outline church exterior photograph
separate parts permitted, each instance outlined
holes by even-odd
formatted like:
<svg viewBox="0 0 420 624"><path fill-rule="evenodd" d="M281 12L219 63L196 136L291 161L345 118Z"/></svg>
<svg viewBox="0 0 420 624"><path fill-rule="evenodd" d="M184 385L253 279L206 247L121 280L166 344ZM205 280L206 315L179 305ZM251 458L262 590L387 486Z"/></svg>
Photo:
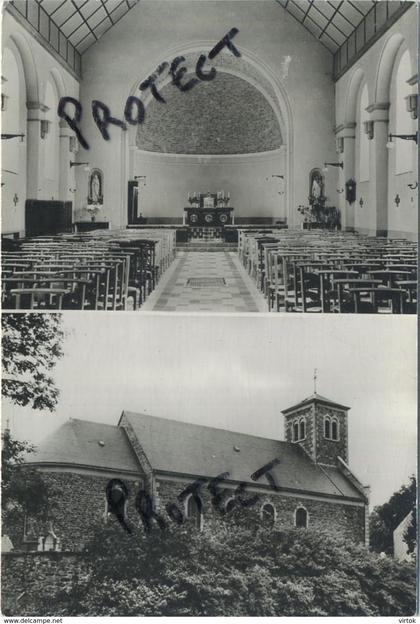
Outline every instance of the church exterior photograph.
<svg viewBox="0 0 420 624"><path fill-rule="evenodd" d="M415 384L410 373L415 365L415 350L410 343L410 326L391 337L385 325L371 338L372 319L363 333L365 369L353 372L343 383L341 367L357 362L354 340L343 345L340 322L330 327L327 342L324 323L304 329L296 317L280 330L274 318L258 321L258 341L243 341L248 325L237 317L213 317L211 335L205 317L179 317L174 338L171 318L150 316L141 332L133 315L122 327L116 314L104 317L33 314L3 316L3 349L7 356L2 397L6 424L3 434L3 600L6 614L121 615L389 615L415 607L415 523L415 488L405 483L415 471L415 450L408 437L398 438L397 431L403 421L407 431L415 431ZM393 376L389 363L403 347L408 359L398 390L399 418L395 420ZM392 529L381 516L397 500ZM37 373L30 373L32 360L37 359ZM305 587L311 600L299 598ZM319 586L330 587L324 599ZM118 416L117 404L128 405ZM306 344L305 360L299 355ZM301 396L312 384L312 393Z"/></svg>

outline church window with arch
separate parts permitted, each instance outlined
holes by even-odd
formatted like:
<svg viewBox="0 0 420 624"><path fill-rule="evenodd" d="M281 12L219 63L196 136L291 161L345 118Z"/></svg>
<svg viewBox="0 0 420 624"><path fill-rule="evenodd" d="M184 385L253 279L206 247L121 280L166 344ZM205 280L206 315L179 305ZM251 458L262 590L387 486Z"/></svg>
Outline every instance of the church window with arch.
<svg viewBox="0 0 420 624"><path fill-rule="evenodd" d="M305 418L301 418L299 422L299 439L302 440L306 438L306 420Z"/></svg>
<svg viewBox="0 0 420 624"><path fill-rule="evenodd" d="M331 437L331 421L329 416L326 416L324 419L324 436L326 439L330 439Z"/></svg>
<svg viewBox="0 0 420 624"><path fill-rule="evenodd" d="M275 522L276 516L276 511L274 507L271 503L266 503L261 506L260 514L263 524L267 526L273 526Z"/></svg>
<svg viewBox="0 0 420 624"><path fill-rule="evenodd" d="M201 530L203 522L202 505L201 499L197 496L190 494L185 502L185 515L187 519L192 521L195 527Z"/></svg>
<svg viewBox="0 0 420 624"><path fill-rule="evenodd" d="M337 441L339 438L339 424L337 419L335 418L334 417L331 421L331 439L335 441Z"/></svg>
<svg viewBox="0 0 420 624"><path fill-rule="evenodd" d="M226 501L224 509L225 509L225 513L231 513L234 509L236 505L235 499L233 498L231 498Z"/></svg>
<svg viewBox="0 0 420 624"><path fill-rule="evenodd" d="M305 530L308 526L308 514L307 510L303 507L298 507L295 512L295 524L296 528L305 528Z"/></svg>
<svg viewBox="0 0 420 624"><path fill-rule="evenodd" d="M296 442L304 440L306 437L306 419L304 416L299 419L294 419L292 426L292 442Z"/></svg>

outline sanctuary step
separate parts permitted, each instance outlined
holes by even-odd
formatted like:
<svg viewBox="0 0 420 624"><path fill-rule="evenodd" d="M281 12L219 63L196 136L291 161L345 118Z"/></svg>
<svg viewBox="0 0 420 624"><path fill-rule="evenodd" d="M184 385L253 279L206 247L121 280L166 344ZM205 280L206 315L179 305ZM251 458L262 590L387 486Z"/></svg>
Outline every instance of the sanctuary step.
<svg viewBox="0 0 420 624"><path fill-rule="evenodd" d="M192 242L185 244L177 244L176 248L177 251L196 252L235 252L237 249L237 244L235 243L215 242L205 241L199 242Z"/></svg>

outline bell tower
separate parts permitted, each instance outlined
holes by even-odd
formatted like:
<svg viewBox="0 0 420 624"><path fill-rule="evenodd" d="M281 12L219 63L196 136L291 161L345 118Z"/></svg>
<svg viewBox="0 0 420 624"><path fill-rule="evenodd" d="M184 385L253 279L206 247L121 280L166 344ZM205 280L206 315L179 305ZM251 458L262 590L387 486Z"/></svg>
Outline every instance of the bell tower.
<svg viewBox="0 0 420 624"><path fill-rule="evenodd" d="M305 450L315 463L328 466L337 466L339 456L347 465L349 460L348 451L348 412L350 408L330 400L314 392L313 394L297 404L282 411L285 421L285 438L287 442L299 444Z"/></svg>

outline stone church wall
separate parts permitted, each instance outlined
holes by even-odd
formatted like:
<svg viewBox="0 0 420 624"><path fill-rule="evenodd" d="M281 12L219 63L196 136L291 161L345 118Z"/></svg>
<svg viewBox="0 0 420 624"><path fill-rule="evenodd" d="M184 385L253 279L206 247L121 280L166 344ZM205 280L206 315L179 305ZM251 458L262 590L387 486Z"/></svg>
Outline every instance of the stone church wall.
<svg viewBox="0 0 420 624"><path fill-rule="evenodd" d="M60 539L62 551L80 551L93 533L95 526L104 522L105 502L105 489L110 477L64 472L44 472L43 477L48 486L54 491L50 517L55 535ZM276 522L285 528L292 528L294 524L294 515L297 507L305 507L309 516L308 528L322 529L327 526L355 542L363 542L365 527L364 507L355 505L324 501L304 497L277 495L262 489L253 488L244 492L244 498L252 497L256 492L260 498L255 507L259 510L264 503L271 503L276 511ZM155 485L155 506L157 511L170 525L172 521L164 509L171 503L176 503L181 511L185 511L185 501L179 502L178 497L194 480L176 481L158 479ZM135 497L140 485L122 476L121 478L127 486L129 493L127 508L127 515L129 523L139 524L140 518L135 507ZM204 512L204 522L216 522L221 516L212 503L212 497L206 481L200 491ZM15 550L29 550L28 545L23 544L23 519L22 524L14 530L7 527L5 532L12 540ZM32 524L32 537L36 539L40 535L46 535L47 522L42 525ZM225 488L224 493L224 502L235 496L235 488Z"/></svg>
<svg viewBox="0 0 420 624"><path fill-rule="evenodd" d="M52 521L52 526L55 534L61 541L61 549L65 551L72 550L80 550L92 533L94 527L99 523L103 522L106 502L105 489L107 484L112 477L86 474L78 474L67 472L43 472L43 479L53 493L51 497L51 512L49 517ZM7 529L7 533L11 539L15 549L24 549L23 536L23 518L22 523L18 530ZM45 534L45 529L48 523L42 525L34 523L31 528L34 537ZM126 484L130 494L130 500L134 505L134 493L136 489L133 483L125 477L120 477ZM133 505L131 513L135 513Z"/></svg>
<svg viewBox="0 0 420 624"><path fill-rule="evenodd" d="M365 510L363 506L316 500L309 498L289 496L282 496L269 493L265 490L260 490L260 501L255 505L259 510L265 502L273 505L276 511L276 524L288 529L294 528L294 515L297 507L303 507L307 510L309 518L308 528L319 530L328 527L331 532L335 532L355 542L364 543L365 537ZM171 503L176 503L181 510L184 505L178 501L177 497L192 481L179 482L159 480L157 487L157 505L159 513L166 519L165 506ZM218 521L219 513L212 504L210 492L206 483L200 491L203 503L204 517L204 523ZM234 489L225 490L226 501L234 496ZM244 498L255 494L256 489L245 494Z"/></svg>

